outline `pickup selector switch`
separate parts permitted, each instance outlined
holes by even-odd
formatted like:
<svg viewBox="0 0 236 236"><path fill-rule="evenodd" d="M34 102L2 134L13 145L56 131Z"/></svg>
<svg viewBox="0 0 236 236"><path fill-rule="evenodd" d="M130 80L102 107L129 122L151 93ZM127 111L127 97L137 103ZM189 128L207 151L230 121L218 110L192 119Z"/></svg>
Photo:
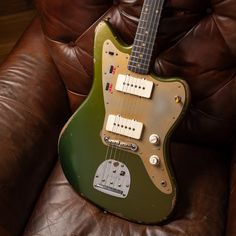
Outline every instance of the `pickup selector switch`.
<svg viewBox="0 0 236 236"><path fill-rule="evenodd" d="M160 137L156 134L151 134L149 138L149 142L154 145L159 145L160 143Z"/></svg>
<svg viewBox="0 0 236 236"><path fill-rule="evenodd" d="M151 165L155 166L159 166L160 164L160 158L156 155L152 155L151 157L150 155L149 161Z"/></svg>

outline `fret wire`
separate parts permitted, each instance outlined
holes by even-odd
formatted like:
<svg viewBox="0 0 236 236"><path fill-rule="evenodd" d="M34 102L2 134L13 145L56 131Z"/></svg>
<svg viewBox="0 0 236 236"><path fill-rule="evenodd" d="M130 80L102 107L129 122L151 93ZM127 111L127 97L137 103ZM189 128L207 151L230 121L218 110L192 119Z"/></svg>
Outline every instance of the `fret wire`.
<svg viewBox="0 0 236 236"><path fill-rule="evenodd" d="M151 42L139 39L134 41L134 45L133 48L140 48L140 49L144 48L148 48L152 49L154 45L154 43L156 39L154 41L154 38Z"/></svg>
<svg viewBox="0 0 236 236"><path fill-rule="evenodd" d="M138 55L142 54L143 55L150 55L151 57L152 53L152 49L150 47L149 49L147 48L148 49L144 48L146 49L142 51L136 49L135 51L135 49L133 50L134 54L131 53L131 55Z"/></svg>
<svg viewBox="0 0 236 236"><path fill-rule="evenodd" d="M149 53L146 51L142 52L141 55L151 56L150 57L152 56L151 49L149 49L150 53ZM136 56L140 55L140 51L134 51L134 54L133 52L132 56Z"/></svg>
<svg viewBox="0 0 236 236"><path fill-rule="evenodd" d="M142 65L142 67L147 67L148 69L149 66L149 62L151 61L144 61L146 62L142 61L140 62L135 60L131 60L129 64L137 65L138 64Z"/></svg>
<svg viewBox="0 0 236 236"><path fill-rule="evenodd" d="M155 36L153 35L150 36L150 33L149 36L144 33L145 34L138 32L136 38L140 39L143 38L147 41L151 41L150 42L154 40L155 38Z"/></svg>
<svg viewBox="0 0 236 236"><path fill-rule="evenodd" d="M151 57L147 56L148 57L143 57L141 58L137 56L133 56L131 60L135 59L133 60L139 59L140 61L140 59L144 61L148 61Z"/></svg>
<svg viewBox="0 0 236 236"><path fill-rule="evenodd" d="M142 47L144 48L139 48L135 50L135 48L131 54L131 56L135 55L133 56L142 55L147 55L152 56L152 53L153 49L152 48L148 48Z"/></svg>
<svg viewBox="0 0 236 236"><path fill-rule="evenodd" d="M137 30L137 35L139 35L143 37L143 32L142 34L138 31L140 30ZM153 29L150 30L152 31L154 30L154 26ZM146 28L146 27L145 26L145 28ZM142 31L143 31L143 30L142 29ZM151 33L152 33L153 32L151 32Z"/></svg>
<svg viewBox="0 0 236 236"><path fill-rule="evenodd" d="M129 67L140 70L145 70L145 72L148 68L141 67L137 67L133 65L129 65Z"/></svg>
<svg viewBox="0 0 236 236"><path fill-rule="evenodd" d="M129 66L129 67L139 70L147 71L146 70L146 69L142 67L138 67L130 65Z"/></svg>
<svg viewBox="0 0 236 236"><path fill-rule="evenodd" d="M151 58L150 58L146 60L140 60L142 61L137 60L134 58L133 57L130 61L132 62L144 64L148 65L148 63Z"/></svg>
<svg viewBox="0 0 236 236"><path fill-rule="evenodd" d="M152 49L145 49L145 51L143 50L144 51L137 50L133 50L133 53L131 53L131 57L133 55L138 55L143 54L152 56Z"/></svg>
<svg viewBox="0 0 236 236"><path fill-rule="evenodd" d="M149 60L150 62L151 57L145 60L140 60L142 61L137 60L134 58L133 57L130 61L132 62L144 64L148 65ZM139 59L139 58L138 57L138 59Z"/></svg>
<svg viewBox="0 0 236 236"><path fill-rule="evenodd" d="M141 61L137 60L134 58L130 59L130 62L129 63L137 64L138 63L143 65L144 66L150 67L149 66L149 62L150 64L151 57L149 58L144 60L143 58Z"/></svg>
<svg viewBox="0 0 236 236"><path fill-rule="evenodd" d="M152 51L153 49L154 43L150 43L142 42L143 41L137 42L136 40L135 45L134 47L133 45L133 50L134 50L141 53L143 50Z"/></svg>
<svg viewBox="0 0 236 236"><path fill-rule="evenodd" d="M152 56L148 56L144 58L141 58L137 56L138 57L134 57L130 58L130 61L142 62L145 63L152 58L150 57Z"/></svg>
<svg viewBox="0 0 236 236"><path fill-rule="evenodd" d="M146 22L149 21L149 23L155 14L154 12L152 15L151 13L149 17L146 21ZM154 26L156 26L154 22L154 25L150 25L154 27L150 27L150 31L155 31L156 27ZM147 25L145 26L151 26L149 25L151 24Z"/></svg>
<svg viewBox="0 0 236 236"><path fill-rule="evenodd" d="M129 64L129 66L134 68L145 69L143 70L150 68L146 65L142 65L142 67L140 64L140 68L139 66L138 68L136 63L132 64L133 63Z"/></svg>
<svg viewBox="0 0 236 236"><path fill-rule="evenodd" d="M139 63L140 67L138 67L136 62L132 62L128 65L130 66L140 68L147 69L150 67L146 64Z"/></svg>
<svg viewBox="0 0 236 236"><path fill-rule="evenodd" d="M131 53L131 55L141 55L139 54L146 55L150 55L151 57L152 53L152 48L147 48L143 47L143 48L140 47L137 49L132 50L135 52Z"/></svg>
<svg viewBox="0 0 236 236"><path fill-rule="evenodd" d="M150 42L151 41L140 40L142 39L137 39L133 42L136 42L134 43L136 48L137 46L138 48L141 47L153 47L154 43L154 40Z"/></svg>
<svg viewBox="0 0 236 236"><path fill-rule="evenodd" d="M151 4L146 4L150 1L146 0L143 7L141 14L140 20L137 31L133 48L132 49L131 55L129 63L130 64L134 62L135 64L139 64L146 67L149 67L150 60L151 58L151 54L147 54L148 51L152 52L155 41L157 31L159 23L161 12L162 7L164 2L164 0L159 0L157 4L155 1L151 8ZM145 43L145 46L141 46L140 43L141 42ZM138 55L142 54L142 57L136 57L136 53ZM145 10L147 9L149 10L146 14ZM144 31L148 31L148 34L144 33ZM151 25L146 23L151 22ZM155 20L152 19L154 18Z"/></svg>
<svg viewBox="0 0 236 236"><path fill-rule="evenodd" d="M146 36L140 33L138 33L136 39L139 41L143 41L145 43L149 43L147 44L153 45L154 43L154 41L156 37L152 34L156 33L151 31L151 35L149 31L149 35ZM140 36L142 37L139 37Z"/></svg>
<svg viewBox="0 0 236 236"><path fill-rule="evenodd" d="M134 58L130 59L130 62L140 63L143 64L147 64L145 65L150 66L148 65L151 59L151 57L150 57L146 59L142 59L141 61L136 59L140 59L141 58L136 58L132 57Z"/></svg>
<svg viewBox="0 0 236 236"><path fill-rule="evenodd" d="M132 63L134 64L130 63L131 64L127 65L133 68L137 68L140 69L147 70L148 73L149 66L149 65L144 64L146 65L139 63Z"/></svg>
<svg viewBox="0 0 236 236"><path fill-rule="evenodd" d="M129 64L128 66L129 68L140 69L144 70L148 72L148 68L150 68L146 66L138 67L135 65L133 65Z"/></svg>
<svg viewBox="0 0 236 236"><path fill-rule="evenodd" d="M144 64L148 64L151 59L151 57L143 58L140 59L139 57L133 57L129 59L131 60L130 61L143 63Z"/></svg>
<svg viewBox="0 0 236 236"><path fill-rule="evenodd" d="M136 45L132 47L138 50L140 49L141 51L143 48L147 48L147 50L154 48L153 47L153 43L146 43L141 41L139 42L136 41Z"/></svg>
<svg viewBox="0 0 236 236"><path fill-rule="evenodd" d="M150 11L151 9L151 13L149 15L149 22L151 17L152 19L153 14L154 15L158 14L156 15L160 16L161 10L160 12L161 8L162 7L159 7L163 5L162 1L163 2L165 1L161 0L157 3L159 3L156 8L154 6L149 9ZM159 14L155 13L158 9L159 13L158 11ZM143 13L144 12L145 14L144 9L145 8L143 8L142 12ZM142 18L142 14L141 15L141 22L143 19ZM144 2L144 6L146 5ZM149 5L148 6L149 8Z"/></svg>
<svg viewBox="0 0 236 236"><path fill-rule="evenodd" d="M144 61L132 60L131 59L130 64L136 65L139 64L143 66L141 67L149 67L149 65L150 59L146 61L142 60Z"/></svg>
<svg viewBox="0 0 236 236"><path fill-rule="evenodd" d="M150 44L150 42L148 41L146 41L139 39L136 38L135 41L138 42L136 41L144 43L142 42L144 42L148 44Z"/></svg>

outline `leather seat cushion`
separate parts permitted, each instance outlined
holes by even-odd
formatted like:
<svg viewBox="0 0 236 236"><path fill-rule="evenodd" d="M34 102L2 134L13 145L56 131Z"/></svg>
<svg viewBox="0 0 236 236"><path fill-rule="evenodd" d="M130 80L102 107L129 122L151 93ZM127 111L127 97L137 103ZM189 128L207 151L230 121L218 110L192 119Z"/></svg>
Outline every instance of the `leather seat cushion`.
<svg viewBox="0 0 236 236"><path fill-rule="evenodd" d="M65 178L58 162L39 199L26 229L24 236L41 235L89 235L106 236L111 235L115 236L126 235L160 235L165 236L170 235L213 236L222 235L224 230L224 225L226 213L225 210L227 195L228 177L226 164L223 152L198 146L189 145L178 143L172 143L171 152L175 154L173 162L179 187L179 195L175 211L171 218L166 222L159 226L150 226L133 223L122 219L104 211L81 197L75 192Z"/></svg>

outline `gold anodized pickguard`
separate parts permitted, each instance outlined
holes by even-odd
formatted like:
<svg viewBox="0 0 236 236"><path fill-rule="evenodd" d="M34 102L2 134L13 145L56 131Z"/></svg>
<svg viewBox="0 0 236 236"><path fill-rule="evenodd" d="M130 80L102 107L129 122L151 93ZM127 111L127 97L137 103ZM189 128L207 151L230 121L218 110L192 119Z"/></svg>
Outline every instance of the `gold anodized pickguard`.
<svg viewBox="0 0 236 236"><path fill-rule="evenodd" d="M168 138L169 133L175 123L181 114L186 97L185 89L182 83L176 80L174 81L165 81L160 79L156 79L150 75L142 75L131 72L127 68L129 58L129 54L124 53L118 50L110 40L105 40L103 47L102 62L103 86L104 102L106 110L103 128L101 132L101 137L105 145L107 145L104 141L104 137L129 143L134 143L138 145L138 149L135 153L140 157L150 178L156 187L162 192L166 194L171 194L173 189L170 172L168 170L168 164L165 157L166 153L165 152L164 146ZM134 119L143 123L144 126L141 139L137 140L132 140L131 138L116 134L106 131L106 125L109 114L120 115L128 119ZM119 74L127 74L137 78L144 78L154 83L152 94L150 99L128 94L115 90L116 81ZM152 144L148 141L151 134L156 134L160 137L160 141L158 145ZM148 159L153 155L157 155L160 161L159 165L152 165Z"/></svg>

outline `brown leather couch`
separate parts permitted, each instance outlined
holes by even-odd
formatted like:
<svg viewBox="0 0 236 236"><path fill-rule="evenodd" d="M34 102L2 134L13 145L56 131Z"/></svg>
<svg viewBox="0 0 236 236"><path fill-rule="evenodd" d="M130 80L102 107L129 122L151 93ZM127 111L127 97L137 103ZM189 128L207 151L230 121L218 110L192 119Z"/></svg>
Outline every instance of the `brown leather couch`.
<svg viewBox="0 0 236 236"><path fill-rule="evenodd" d="M236 0L166 0L157 40L155 59L152 69L160 77L179 76L186 80L190 87L192 98L190 107L183 121L173 135L171 145L171 155L179 186L179 197L175 212L171 218L161 226L151 226L132 223L107 213L88 202L75 193L65 178L58 162L57 147L58 136L63 126L72 113L86 97L90 90L93 79L93 42L94 30L98 22L105 18L109 19L113 29L130 45L133 40L143 0L37 0L38 14L0 69L0 235L55 236L69 235L124 236L173 236L203 236L236 235L236 145L235 141L236 121Z"/></svg>

